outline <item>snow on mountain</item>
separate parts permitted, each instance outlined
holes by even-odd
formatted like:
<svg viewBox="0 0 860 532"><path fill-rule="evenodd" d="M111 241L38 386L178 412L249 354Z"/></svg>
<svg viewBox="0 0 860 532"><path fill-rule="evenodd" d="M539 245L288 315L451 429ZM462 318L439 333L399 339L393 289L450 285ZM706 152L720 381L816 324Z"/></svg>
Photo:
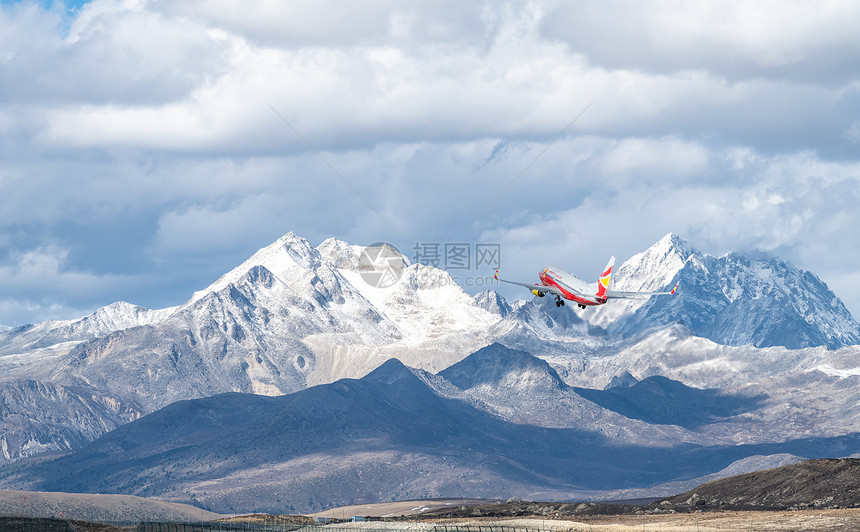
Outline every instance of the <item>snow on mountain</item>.
<svg viewBox="0 0 860 532"><path fill-rule="evenodd" d="M14 329L0 330L0 357L5 355L32 352L51 348L54 355L61 343L67 349L76 343L98 337L116 331L144 325L151 325L163 321L175 311L176 307L154 310L120 301L98 309L91 314L79 319L59 321L52 320L33 325L22 326Z"/></svg>
<svg viewBox="0 0 860 532"><path fill-rule="evenodd" d="M544 357L568 384L599 390L605 388L614 377L628 372L638 381L659 375L699 389L717 389L721 394L746 396L755 399L755 408L727 421L702 427L696 430L702 438L729 439L737 443L769 441L783 441L793 438L842 435L860 432L860 346L849 346L834 351L824 347L796 349L782 347L726 346L701 337L691 336L685 327L676 326L656 331L627 345L618 345L616 351L589 357L554 355Z"/></svg>
<svg viewBox="0 0 860 532"><path fill-rule="evenodd" d="M75 323L73 327L84 329L93 334L99 335L118 330L139 326L156 324L165 319L175 311L177 307L153 310L143 307L120 301L99 309L90 315Z"/></svg>
<svg viewBox="0 0 860 532"><path fill-rule="evenodd" d="M196 292L181 308L187 308L211 293L219 291L230 285L239 282L253 267L262 266L298 295L322 302L343 303L353 292L352 287L343 281L332 266L326 262L317 250L305 239L290 232L270 245L261 249L240 265L222 276L205 289Z"/></svg>
<svg viewBox="0 0 860 532"><path fill-rule="evenodd" d="M44 384L33 392L33 402L51 404L50 386L94 386L106 397L120 398L137 406L137 411L147 413L176 401L231 391L278 395L345 377L362 376L394 355L429 370L439 370L488 342L485 330L500 318L482 309L443 271L421 265L409 265L404 257L400 282L384 290L369 285L361 274L374 274L375 265L361 263L362 248L331 239L315 250L305 239L289 233L191 297L180 307L154 311L120 302L101 309L80 320L46 323L5 332L0 343L0 381L36 380ZM46 449L66 449L64 441L78 442L96 435L86 420L79 420L75 438L44 428L31 439L42 442ZM103 427L116 426L116 421L108 414ZM10 456L21 456L21 448L10 449ZM4 410L0 416L18 415Z"/></svg>
<svg viewBox="0 0 860 532"><path fill-rule="evenodd" d="M610 335L634 336L655 328L682 322L694 334L728 345L783 346L796 349L823 345L832 349L860 343L860 326L830 289L815 275L764 253L732 253L718 258L699 252L675 235L669 234L643 253L633 256L620 267L614 276L613 289L625 291L652 290L666 290L680 280L679 291L673 296L661 296L648 299L611 301L585 317L590 323L606 329Z"/></svg>
<svg viewBox="0 0 860 532"><path fill-rule="evenodd" d="M525 352L508 348L498 343L494 343L475 352L456 364L444 370L438 374L462 390L480 387L495 389L501 387L531 391L544 388L559 390L564 388L565 384L548 363Z"/></svg>
<svg viewBox="0 0 860 532"><path fill-rule="evenodd" d="M426 375L391 358L362 379L346 379L277 397L231 393L176 403L118 428L80 449L56 458L25 461L3 471L1 484L30 489L126 493L194 503L208 509L226 513L317 511L328 507L405 498L450 497L508 497L512 495L568 500L616 489L647 488L642 497L673 483L791 461L796 456L830 456L851 452L860 442L857 436L795 439L776 443L732 445L691 443L670 436L673 429L680 436L690 433L676 427L650 426L635 421L620 428L636 427L640 442L632 443L617 435L592 430L591 426L546 427L526 422L512 422L487 412L481 404L446 397L427 383ZM503 388L541 390L558 394L563 390L550 367L531 356L491 345L449 375L467 377L468 368L499 367L493 378ZM521 384L504 373L504 359L533 374L551 377ZM595 408L602 418L628 423L620 416ZM473 379L455 379L466 387L474 383Z"/></svg>
<svg viewBox="0 0 860 532"><path fill-rule="evenodd" d="M396 262L398 279L378 287L371 284L385 271L383 266L367 259L373 250L330 238L314 249L306 239L290 233L259 251L241 265L229 272L205 289L196 293L182 308L190 308L205 297L234 283L253 267L262 266L287 287L293 298L287 303L277 297L265 308L283 308L285 312L301 315L295 308L310 309L313 316L305 315L306 322L319 324L292 330L293 338L300 341L312 352L315 362L306 377L306 384L317 384L364 374L386 359L396 355L415 366L437 369L462 356L462 351L486 343L485 339L472 333L496 319L477 306L446 272L418 264L410 265L408 259L386 247L384 251ZM428 351L438 350L437 357L428 357Z"/></svg>
<svg viewBox="0 0 860 532"><path fill-rule="evenodd" d="M297 247L307 252L303 257L281 241L271 247L256 255L260 261L280 271L278 276L262 264L245 263L249 270L228 274L172 314L169 319L153 327L140 327L119 332L76 346L52 378L61 382L83 379L134 399L150 412L174 401L232 391L277 395L305 388L313 375L322 380L329 376L333 367L303 341L309 337L333 345L372 345L389 342L399 337L396 327L384 318L333 269L321 262L316 251L300 242Z"/></svg>
<svg viewBox="0 0 860 532"><path fill-rule="evenodd" d="M389 244L379 243L368 246L354 245L332 237L324 241L316 248L323 258L336 268L340 270L355 271L373 271L383 265L392 266L397 270L401 270L411 264L408 258Z"/></svg>
<svg viewBox="0 0 860 532"><path fill-rule="evenodd" d="M480 307L451 277L446 271L421 264L411 264L402 269L400 281L390 286L374 286L368 283L357 268L339 270L376 308L381 310L385 316L393 321L403 333L405 342L413 345L433 340L442 336L457 333L466 333L483 329L498 321L499 317Z"/></svg>
<svg viewBox="0 0 860 532"><path fill-rule="evenodd" d="M616 272L614 290L662 290L680 280L679 294L643 300L615 300L600 308L555 307L550 297L509 304L491 290L471 298L442 270L412 263L389 247L366 248L330 238L315 248L306 240L290 233L260 251L176 308L149 310L120 301L79 320L45 323L0 332L0 383L36 382L26 400L40 405L40 416L55 420L67 414L65 403L89 409L94 418L75 418L60 432L41 422L6 447L10 456L23 456L23 448L66 449L134 415L146 414L176 401L235 391L279 396L346 377L359 377L394 357L413 367L437 373L495 341L546 360L565 385L602 390L614 380L629 385L659 375L693 387L769 397L757 410L736 416L729 422L705 426L693 433L671 424L659 427L661 437L683 441L751 442L818 434L838 436L860 428L860 396L856 391L858 347L833 348L860 341L858 325L830 290L814 275L767 256L732 254L717 259L700 253L676 236L670 235L624 263ZM539 376L515 364L493 385L458 389L450 383L444 394L479 404L511 421L561 427L582 423L605 435L634 442L638 432L653 430L645 423L602 408L569 390L517 385ZM63 392L84 386L103 403L128 405L120 416L73 399L52 403ZM4 423L23 412L18 410L0 412Z"/></svg>
<svg viewBox="0 0 860 532"><path fill-rule="evenodd" d="M582 319L578 313L569 307L557 307L551 297L540 298L536 297L531 300L512 307L505 317L490 328L490 336L493 340L513 348L535 354L542 357L558 356L568 361L573 358L582 359L603 354L607 349L614 350L613 344L605 339L605 332Z"/></svg>
<svg viewBox="0 0 860 532"><path fill-rule="evenodd" d="M503 318L515 309L508 303L504 297L493 290L486 290L479 293L472 297L477 305L490 313L498 315Z"/></svg>
<svg viewBox="0 0 860 532"><path fill-rule="evenodd" d="M672 286L672 282L686 263L696 252L684 241L677 236L670 233L643 252L633 256L616 269L612 276L611 289L619 291L663 291ZM586 319L593 325L605 328L633 314L649 301L648 299L617 299L606 305L589 309L594 311L586 315ZM682 291L689 290L685 282Z"/></svg>
<svg viewBox="0 0 860 532"><path fill-rule="evenodd" d="M0 437L0 457L5 460L14 460L47 452L68 451L81 447L104 433L139 417L141 413L139 406L131 402L107 394L91 386L84 384L68 386L34 380L0 381L0 404L2 408L2 433Z"/></svg>
<svg viewBox="0 0 860 532"><path fill-rule="evenodd" d="M663 445L697 441L696 436L680 427L655 427L608 410L585 398L564 382L554 368L545 361L526 352L513 349L494 343L475 352L436 375L457 388L458 394L435 382L429 382L439 394L465 400L478 407L512 422L551 428L577 428L599 434L617 443Z"/></svg>

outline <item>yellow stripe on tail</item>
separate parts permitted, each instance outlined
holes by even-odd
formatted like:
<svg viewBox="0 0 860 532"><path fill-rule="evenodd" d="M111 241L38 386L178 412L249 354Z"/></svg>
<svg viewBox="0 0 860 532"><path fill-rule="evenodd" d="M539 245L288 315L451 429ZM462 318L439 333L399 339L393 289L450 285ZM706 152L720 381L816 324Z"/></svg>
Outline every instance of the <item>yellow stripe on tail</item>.
<svg viewBox="0 0 860 532"><path fill-rule="evenodd" d="M611 284L611 277L616 257L612 256L604 269L602 274L599 278L598 284L598 288L596 296L599 298L605 298Z"/></svg>

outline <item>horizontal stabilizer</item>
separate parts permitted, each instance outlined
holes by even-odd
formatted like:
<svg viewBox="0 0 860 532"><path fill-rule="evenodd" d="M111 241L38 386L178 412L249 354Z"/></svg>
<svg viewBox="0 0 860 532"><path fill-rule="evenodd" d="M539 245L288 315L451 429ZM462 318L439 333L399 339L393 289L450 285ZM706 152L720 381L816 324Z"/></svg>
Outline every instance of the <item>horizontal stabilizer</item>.
<svg viewBox="0 0 860 532"><path fill-rule="evenodd" d="M631 299L646 298L658 295L674 295L680 283L679 281L672 289L671 291L655 292L634 292L612 291L608 291L606 295L610 298L626 298Z"/></svg>

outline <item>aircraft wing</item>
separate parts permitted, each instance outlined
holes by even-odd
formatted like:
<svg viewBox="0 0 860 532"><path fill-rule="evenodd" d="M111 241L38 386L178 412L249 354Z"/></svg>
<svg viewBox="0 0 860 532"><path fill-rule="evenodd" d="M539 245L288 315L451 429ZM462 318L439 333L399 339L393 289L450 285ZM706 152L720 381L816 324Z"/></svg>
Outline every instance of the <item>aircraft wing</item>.
<svg viewBox="0 0 860 532"><path fill-rule="evenodd" d="M646 298L657 295L671 295L675 293L680 283L677 283L671 291L659 292L639 292L607 291L607 298L624 298L631 299Z"/></svg>
<svg viewBox="0 0 860 532"><path fill-rule="evenodd" d="M499 281L521 286L528 288L530 290L537 290L544 293L548 293L564 298L566 297L564 293L560 290L554 287L543 285L532 284L516 282L502 279L495 277Z"/></svg>

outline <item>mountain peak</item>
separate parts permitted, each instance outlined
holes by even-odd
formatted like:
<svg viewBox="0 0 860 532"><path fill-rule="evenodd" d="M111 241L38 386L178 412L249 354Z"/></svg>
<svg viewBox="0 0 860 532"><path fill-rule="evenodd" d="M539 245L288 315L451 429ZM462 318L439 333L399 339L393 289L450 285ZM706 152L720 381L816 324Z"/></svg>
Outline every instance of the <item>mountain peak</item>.
<svg viewBox="0 0 860 532"><path fill-rule="evenodd" d="M507 316L512 310L511 306L502 295L493 290L485 290L472 297L478 306L491 313L503 317Z"/></svg>
<svg viewBox="0 0 860 532"><path fill-rule="evenodd" d="M404 379L417 379L411 369L395 358L390 358L374 370L361 379L368 382L382 383L388 385Z"/></svg>
<svg viewBox="0 0 860 532"><path fill-rule="evenodd" d="M332 264L335 268L351 270L357 270L359 258L361 251L360 246L351 245L348 242L332 237L325 240L316 248L323 258Z"/></svg>
<svg viewBox="0 0 860 532"><path fill-rule="evenodd" d="M273 243L260 249L239 266L225 274L205 289L195 292L192 297L183 307L187 307L203 298L210 293L217 292L232 284L239 282L251 270L257 266L261 266L289 285L290 280L296 277L304 278L323 262L319 252L311 246L308 240L292 232L288 232Z"/></svg>
<svg viewBox="0 0 860 532"><path fill-rule="evenodd" d="M640 381L633 376L630 372L626 370L619 375L613 376L609 383L604 387L604 390L608 390L612 388L629 388L635 385Z"/></svg>
<svg viewBox="0 0 860 532"><path fill-rule="evenodd" d="M278 264L284 260L283 254L285 253L291 259L293 263L306 269L310 269L319 262L320 255L311 245L307 239L296 235L292 232L288 232L274 243L262 249L252 256L251 260L258 259L260 265L266 266L270 270L274 269L278 271Z"/></svg>
<svg viewBox="0 0 860 532"><path fill-rule="evenodd" d="M328 238L316 248L323 258L332 264L335 268L353 271L360 271L390 265L392 261L403 261L397 265L402 269L410 265L409 259L392 245L387 243L376 243L366 246L349 244L348 242L334 238Z"/></svg>
<svg viewBox="0 0 860 532"><path fill-rule="evenodd" d="M494 343L479 350L438 374L458 388L465 390L482 385L490 385L497 388L502 387L530 388L548 385L553 388L564 388L565 384L554 369L545 361L525 352L509 348L499 343Z"/></svg>
<svg viewBox="0 0 860 532"><path fill-rule="evenodd" d="M770 254L760 251L732 252L717 258L700 252L671 232L644 252L632 257L618 268L613 287L620 291L665 291L680 281L679 291L673 296L662 296L649 299L618 301L597 310L588 318L591 324L602 327L612 334L630 336L673 323L685 323L693 334L727 345L753 344L758 347L782 346L794 349L803 347L824 346L833 349L860 342L860 327L833 292L816 276Z"/></svg>
<svg viewBox="0 0 860 532"><path fill-rule="evenodd" d="M663 237L641 254L649 254L657 256L666 256L673 253L683 257L685 259L690 255L697 252L690 243L674 233L670 232Z"/></svg>

